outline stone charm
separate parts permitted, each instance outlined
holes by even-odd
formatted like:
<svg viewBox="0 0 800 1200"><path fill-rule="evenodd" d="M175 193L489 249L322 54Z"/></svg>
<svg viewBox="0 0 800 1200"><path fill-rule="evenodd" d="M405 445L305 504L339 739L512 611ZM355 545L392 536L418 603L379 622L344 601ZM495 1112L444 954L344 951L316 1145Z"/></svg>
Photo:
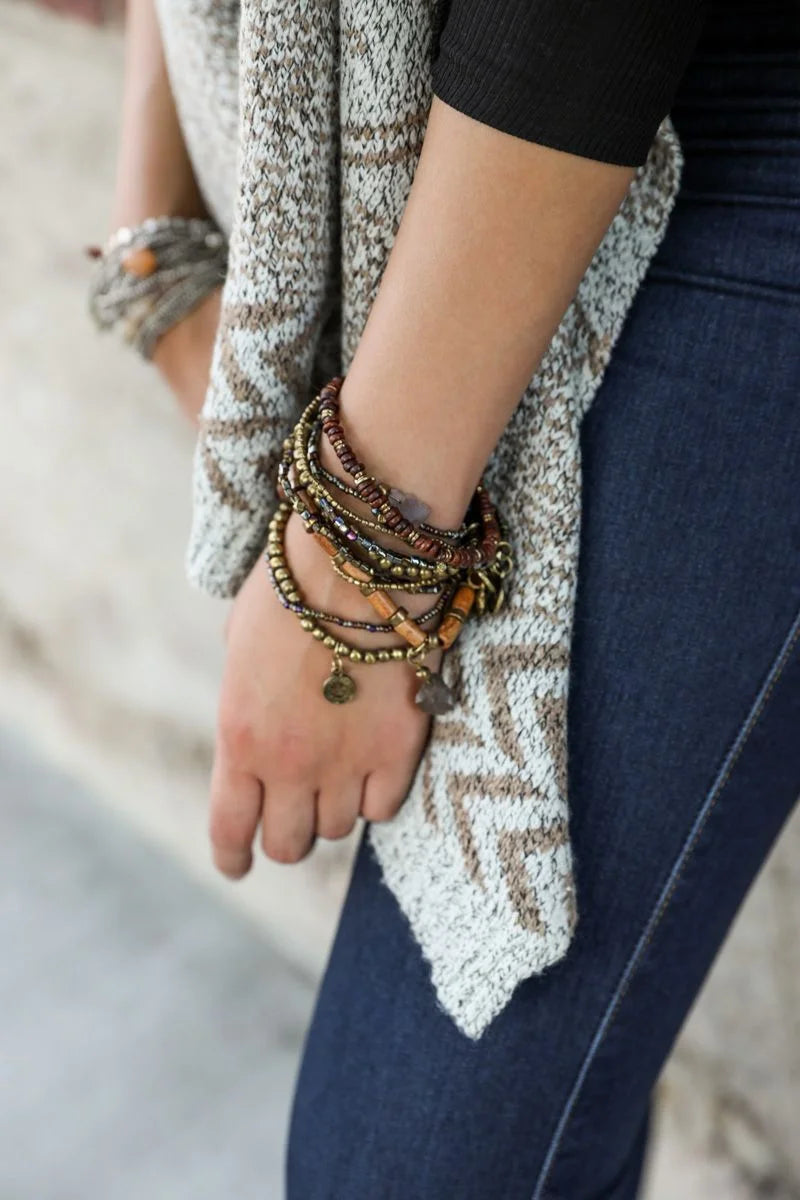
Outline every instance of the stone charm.
<svg viewBox="0 0 800 1200"><path fill-rule="evenodd" d="M388 499L400 512L404 518L416 526L426 519L430 512L429 506L412 494L404 492L397 488L393 487L388 491Z"/></svg>
<svg viewBox="0 0 800 1200"><path fill-rule="evenodd" d="M415 701L422 711L434 716L446 714L455 707L456 699L453 690L444 680L441 674L427 671L420 686L415 695Z"/></svg>

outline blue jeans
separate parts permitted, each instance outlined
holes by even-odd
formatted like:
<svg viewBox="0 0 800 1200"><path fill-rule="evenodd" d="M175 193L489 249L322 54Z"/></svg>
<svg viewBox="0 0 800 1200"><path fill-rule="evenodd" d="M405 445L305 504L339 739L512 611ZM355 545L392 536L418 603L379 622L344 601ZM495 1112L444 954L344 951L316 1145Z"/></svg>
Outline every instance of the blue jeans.
<svg viewBox="0 0 800 1200"><path fill-rule="evenodd" d="M296 1091L288 1153L288 1200L632 1200L639 1188L652 1088L731 921L800 791L800 55L712 53L699 47L672 112L687 156L682 189L669 229L631 312L583 431L584 507L569 698L569 780L580 917L573 945L558 966L525 982L478 1043L466 1039L436 1006L426 966L365 840L361 847L308 1037Z"/></svg>

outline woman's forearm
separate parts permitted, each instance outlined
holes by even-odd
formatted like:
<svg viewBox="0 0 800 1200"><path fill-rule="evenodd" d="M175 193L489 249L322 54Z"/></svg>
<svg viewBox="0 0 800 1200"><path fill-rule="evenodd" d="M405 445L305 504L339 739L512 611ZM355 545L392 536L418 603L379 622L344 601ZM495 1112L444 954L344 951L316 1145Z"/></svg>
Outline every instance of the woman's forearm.
<svg viewBox="0 0 800 1200"><path fill-rule="evenodd" d="M431 521L445 524L458 523L493 449L545 351L632 179L634 169L590 160L516 138L471 119L435 98L413 186L378 294L343 387L342 412L354 444L373 473L423 497L432 507Z"/></svg>
<svg viewBox="0 0 800 1200"><path fill-rule="evenodd" d="M170 215L191 217L205 215L205 207L196 182L179 123L167 73L162 43L153 0L128 0L126 8L125 63L122 118L112 222L113 227L138 223L150 216Z"/></svg>
<svg viewBox="0 0 800 1200"><path fill-rule="evenodd" d="M126 8L125 63L122 117L111 228L138 224L152 216L204 217L208 215L193 170L179 122L166 67L161 35L153 0L128 0ZM215 288L193 311L169 328L157 342L152 358L184 411L193 421L198 418L207 386L220 308L220 290Z"/></svg>

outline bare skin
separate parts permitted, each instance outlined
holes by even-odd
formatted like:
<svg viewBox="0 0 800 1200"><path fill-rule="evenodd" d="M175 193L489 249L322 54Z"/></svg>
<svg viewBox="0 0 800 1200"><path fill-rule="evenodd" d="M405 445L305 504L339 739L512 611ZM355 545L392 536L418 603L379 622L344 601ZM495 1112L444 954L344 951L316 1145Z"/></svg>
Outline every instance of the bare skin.
<svg viewBox="0 0 800 1200"><path fill-rule="evenodd" d="M209 215L197 185L178 120L168 78L159 30L152 0L129 0L126 11L125 66L121 131L111 223L113 230L123 225L134 225L151 216L164 215L191 217ZM221 291L217 290L159 340L152 360L176 396L181 409L193 421L197 421L206 390L215 334L218 325Z"/></svg>
<svg viewBox="0 0 800 1200"><path fill-rule="evenodd" d="M631 180L634 170L563 153L491 129L434 98L418 169L378 295L342 391L342 415L354 445L373 473L427 499L435 524L457 525L492 451L537 366ZM336 707L325 701L319 688L330 667L330 654L279 604L260 559L233 603L227 627L227 660L221 690L210 808L210 834L215 864L229 878L241 878L251 867L257 834L266 855L280 862L296 862L309 852L316 836L334 838L348 835L359 815L375 821L390 820L404 800L429 733L429 721L414 703L415 680L406 664L348 665L359 690L354 702ZM372 612L364 598L331 571L324 556L293 515L287 527L287 558L308 602L350 616L368 618ZM196 378L206 378L210 350L189 338L179 353L197 358ZM430 601L414 597L407 606L417 613Z"/></svg>

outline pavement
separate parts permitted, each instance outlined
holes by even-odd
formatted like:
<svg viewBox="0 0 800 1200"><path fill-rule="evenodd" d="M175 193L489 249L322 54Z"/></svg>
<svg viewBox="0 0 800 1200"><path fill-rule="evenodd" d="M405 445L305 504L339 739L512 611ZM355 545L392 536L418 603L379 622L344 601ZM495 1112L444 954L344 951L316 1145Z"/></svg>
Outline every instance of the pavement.
<svg viewBox="0 0 800 1200"><path fill-rule="evenodd" d="M312 1002L311 987L269 947L254 926L190 878L172 859L143 840L83 788L38 759L22 742L0 731L0 937L4 950L0 963L0 1200L277 1200L282 1194L282 1152L294 1074Z"/></svg>

